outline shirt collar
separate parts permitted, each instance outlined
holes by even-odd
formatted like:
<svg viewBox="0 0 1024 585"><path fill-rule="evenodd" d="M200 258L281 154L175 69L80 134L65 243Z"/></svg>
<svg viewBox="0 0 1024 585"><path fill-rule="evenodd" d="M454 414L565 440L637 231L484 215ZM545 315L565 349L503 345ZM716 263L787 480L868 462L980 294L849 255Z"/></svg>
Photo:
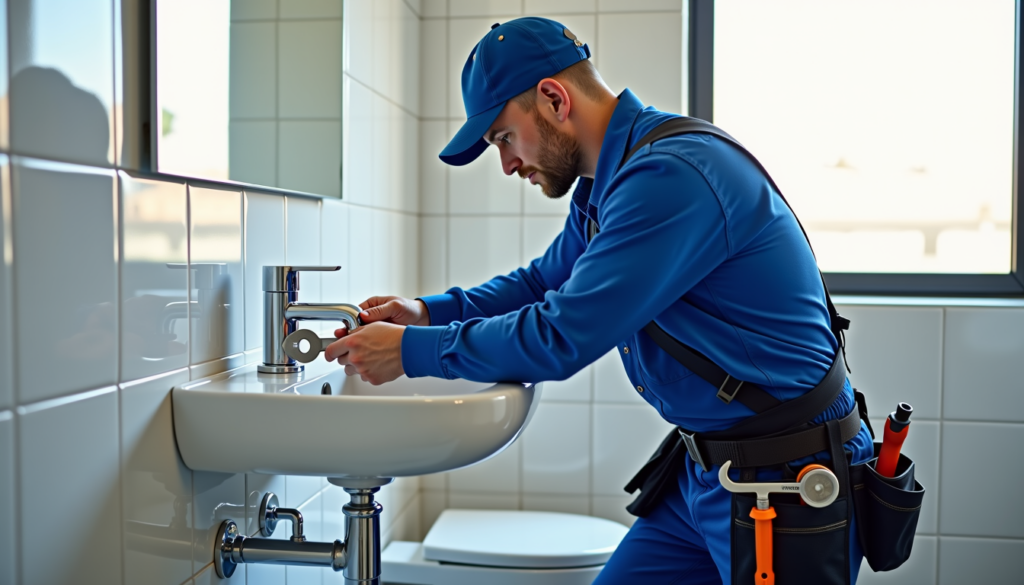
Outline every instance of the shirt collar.
<svg viewBox="0 0 1024 585"><path fill-rule="evenodd" d="M571 198L576 206L596 220L596 213L591 215L590 211L592 198L591 193L600 194L616 172L627 150L632 128L638 115L644 108L643 104L627 87L618 97L619 102L616 106L605 133L594 178L593 180L581 178Z"/></svg>

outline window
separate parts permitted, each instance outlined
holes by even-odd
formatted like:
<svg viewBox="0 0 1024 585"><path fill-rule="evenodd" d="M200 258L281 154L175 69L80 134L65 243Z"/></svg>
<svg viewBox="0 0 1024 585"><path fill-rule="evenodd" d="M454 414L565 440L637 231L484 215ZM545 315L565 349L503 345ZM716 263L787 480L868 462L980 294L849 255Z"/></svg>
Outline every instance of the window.
<svg viewBox="0 0 1024 585"><path fill-rule="evenodd" d="M1024 291L1016 271L1014 219L1017 120L1015 115L1018 19L1014 0L982 0L972 3L929 0L714 0L690 0L690 114L708 116L753 151L769 171L801 219L834 292L957 294L1018 294Z"/></svg>

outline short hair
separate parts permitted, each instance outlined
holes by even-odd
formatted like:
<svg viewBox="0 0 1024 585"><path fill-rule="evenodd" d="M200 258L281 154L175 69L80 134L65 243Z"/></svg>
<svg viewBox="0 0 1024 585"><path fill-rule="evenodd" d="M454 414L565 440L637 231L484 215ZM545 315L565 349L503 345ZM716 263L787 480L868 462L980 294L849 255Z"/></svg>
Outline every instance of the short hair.
<svg viewBox="0 0 1024 585"><path fill-rule="evenodd" d="M602 100L610 91L591 61L587 59L578 62L560 71L551 77L560 81L567 81L587 97L594 100ZM536 110L536 84L512 99L523 111L528 113Z"/></svg>

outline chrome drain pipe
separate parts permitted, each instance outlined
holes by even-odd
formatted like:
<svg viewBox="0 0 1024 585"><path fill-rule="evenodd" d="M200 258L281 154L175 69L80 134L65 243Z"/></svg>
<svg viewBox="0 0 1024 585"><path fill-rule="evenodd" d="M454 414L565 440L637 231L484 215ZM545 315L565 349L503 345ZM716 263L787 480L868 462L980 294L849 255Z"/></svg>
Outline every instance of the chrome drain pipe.
<svg viewBox="0 0 1024 585"><path fill-rule="evenodd" d="M343 571L346 585L379 585L381 565L380 556L380 515L383 507L374 500L374 495L380 488L376 487L344 488L351 500L342 507L346 522L346 541L312 542L306 540L303 533L301 513L297 510L278 507L277 496L270 492L263 497L258 518L261 535L265 537L272 535L279 520L286 519L292 522L292 537L288 540L273 540L266 538L248 537L239 533L237 523L226 519L221 525L214 551L214 567L219 578L228 579L240 563L330 567L334 572Z"/></svg>

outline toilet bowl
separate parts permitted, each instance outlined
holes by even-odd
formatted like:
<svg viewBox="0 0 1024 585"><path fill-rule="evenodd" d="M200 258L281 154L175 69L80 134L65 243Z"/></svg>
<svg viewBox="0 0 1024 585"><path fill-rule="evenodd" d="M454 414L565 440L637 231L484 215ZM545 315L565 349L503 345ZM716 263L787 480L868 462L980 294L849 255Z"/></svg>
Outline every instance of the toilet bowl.
<svg viewBox="0 0 1024 585"><path fill-rule="evenodd" d="M628 530L624 525L608 520L580 515L548 512L476 510L444 510L422 542L393 541L382 552L382 583L390 585L589 585L597 576Z"/></svg>

